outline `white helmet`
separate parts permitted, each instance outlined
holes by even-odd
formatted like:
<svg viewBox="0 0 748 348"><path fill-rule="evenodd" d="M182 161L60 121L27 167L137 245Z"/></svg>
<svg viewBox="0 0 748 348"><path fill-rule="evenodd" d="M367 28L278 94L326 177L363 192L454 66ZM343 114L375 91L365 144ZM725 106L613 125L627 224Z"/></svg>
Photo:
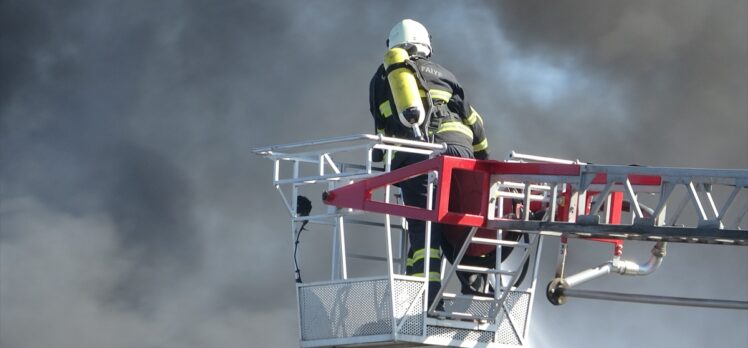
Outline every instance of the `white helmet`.
<svg viewBox="0 0 748 348"><path fill-rule="evenodd" d="M388 48L399 47L406 49L411 54L415 54L408 49L415 46L416 52L420 53L427 57L431 56L431 51L430 36L426 28L419 22L409 19L404 19L393 27L390 32L387 43Z"/></svg>

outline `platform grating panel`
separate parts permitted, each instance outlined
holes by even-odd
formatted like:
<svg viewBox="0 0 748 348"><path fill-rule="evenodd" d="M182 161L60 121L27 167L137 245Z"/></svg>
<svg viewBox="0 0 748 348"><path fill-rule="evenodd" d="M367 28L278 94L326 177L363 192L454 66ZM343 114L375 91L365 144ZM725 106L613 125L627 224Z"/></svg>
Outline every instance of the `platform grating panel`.
<svg viewBox="0 0 748 348"><path fill-rule="evenodd" d="M493 343L493 332L489 331L474 330L436 326L428 325L427 330L428 336L443 339L458 341L474 341L484 343Z"/></svg>
<svg viewBox="0 0 748 348"><path fill-rule="evenodd" d="M392 333L392 320L390 304L388 280L375 280L337 283L299 287L299 294L301 335L302 341L388 334Z"/></svg>
<svg viewBox="0 0 748 348"><path fill-rule="evenodd" d="M489 316L497 301L491 300L472 300L464 298L452 298L444 300L444 307L447 312L453 312L468 313L477 317L483 317L487 318Z"/></svg>
<svg viewBox="0 0 748 348"><path fill-rule="evenodd" d="M400 334L419 336L423 335L423 292L421 291L423 287L423 282L410 281L404 280L395 280L395 296L394 300L395 304L395 316L398 321L398 326L402 321L402 325L399 331ZM416 301L410 309L407 308L415 301Z"/></svg>
<svg viewBox="0 0 748 348"><path fill-rule="evenodd" d="M502 344L517 345L521 344L520 337L525 337L524 332L525 322L529 308L529 304L530 294L521 292L510 292L505 301L505 308L502 309L500 318L499 327L496 333L496 342ZM507 315L507 309L508 311L508 318Z"/></svg>

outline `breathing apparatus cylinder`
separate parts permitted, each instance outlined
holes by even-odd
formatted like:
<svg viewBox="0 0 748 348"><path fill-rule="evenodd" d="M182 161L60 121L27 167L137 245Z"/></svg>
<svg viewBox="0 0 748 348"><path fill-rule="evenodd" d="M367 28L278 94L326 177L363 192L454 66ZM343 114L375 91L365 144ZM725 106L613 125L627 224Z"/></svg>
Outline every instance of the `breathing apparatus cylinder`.
<svg viewBox="0 0 748 348"><path fill-rule="evenodd" d="M388 50L384 57L384 66L387 72L387 77L400 121L403 125L412 129L416 138L421 139L420 125L424 122L425 116L425 111L423 103L419 94L418 84L414 73L405 63L409 56L406 50L398 47L395 47Z"/></svg>

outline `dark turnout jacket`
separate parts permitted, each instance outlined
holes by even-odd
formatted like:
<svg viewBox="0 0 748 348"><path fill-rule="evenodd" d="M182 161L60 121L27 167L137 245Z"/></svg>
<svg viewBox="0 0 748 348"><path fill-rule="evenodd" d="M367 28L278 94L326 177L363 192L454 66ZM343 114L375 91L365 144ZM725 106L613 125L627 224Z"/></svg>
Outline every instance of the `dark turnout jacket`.
<svg viewBox="0 0 748 348"><path fill-rule="evenodd" d="M426 97L426 89L429 93L433 104L431 112L430 121L426 126L428 133L435 143L445 143L449 146L457 146L472 150L474 157L478 159L488 159L488 142L484 130L482 118L467 101L462 88L453 74L448 70L426 58L412 55L413 66L418 69L420 94L429 115L429 108ZM412 139L413 134L412 130L401 124L399 120L384 67L381 64L370 82L370 111L373 117L377 134L401 138Z"/></svg>

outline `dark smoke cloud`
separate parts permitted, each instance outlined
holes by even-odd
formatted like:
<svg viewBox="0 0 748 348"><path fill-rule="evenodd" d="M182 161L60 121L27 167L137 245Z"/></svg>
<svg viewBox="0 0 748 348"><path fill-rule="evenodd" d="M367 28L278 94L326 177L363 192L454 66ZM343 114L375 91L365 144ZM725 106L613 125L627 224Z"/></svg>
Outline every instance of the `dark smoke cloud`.
<svg viewBox="0 0 748 348"><path fill-rule="evenodd" d="M592 161L604 161L603 155L614 152L618 158L628 161L643 161L656 165L746 168L748 161L743 149L748 148L748 139L743 135L748 129L748 104L746 97L748 86L748 67L745 63L748 49L745 37L748 32L748 3L728 0L711 2L691 1L675 3L667 1L556 1L551 3L536 1L486 3L494 8L498 18L497 25L511 42L528 56L543 56L550 64L575 67L582 71L574 77L591 78L603 84L596 87L615 91L622 110L617 112L617 105L608 100L587 116L581 106L600 98L599 93L579 95L580 101L567 104L562 102L542 110L543 114L526 115L538 123L581 113L585 116L582 131L577 133L580 137L590 133L614 140L599 147L605 152L577 147L578 153L589 152ZM617 113L622 115L621 128L607 131L604 126ZM685 143L688 151L681 151Z"/></svg>
<svg viewBox="0 0 748 348"><path fill-rule="evenodd" d="M564 79L537 79L568 86L560 98L540 101L530 93L517 93L512 78L502 88L502 108L520 121L513 122L514 128L522 136L510 145L593 162L727 168L748 168L748 137L748 40L748 3L741 1L698 2L638 1L626 2L602 1L516 2L485 2L497 16L496 24L508 44L503 56L534 62L554 74L560 69L573 82L565 85ZM645 306L577 300L571 308L551 308L543 301L537 308L536 329L541 332L534 340L542 346L586 346L639 344L665 346L706 346L727 336L737 345L744 345L748 337L731 329L736 326L746 326L746 314L702 309L660 308L653 310ZM745 299L748 294L740 289L748 285L748 272L731 268L732 263L746 263L745 252L736 248L703 247L676 245L670 247L670 252L660 272L646 279L619 278L589 286L606 290L706 298ZM589 267L606 259L593 253L602 247L575 242L574 270ZM648 245L627 242L625 257L646 260ZM600 321L616 322L621 332L607 334ZM726 270L726 278L713 277L715 270ZM648 335L652 331L680 333L675 335ZM602 334L589 334L590 327L601 328ZM555 258L551 250L547 250L548 259Z"/></svg>
<svg viewBox="0 0 748 348"><path fill-rule="evenodd" d="M596 2L580 3L404 1L80 1L60 3L39 1L4 1L0 7L0 347L171 347L238 346L281 347L297 345L289 227L279 199L270 185L270 162L250 156L250 147L372 131L366 103L369 78L382 58L385 37L392 24L406 16L425 22L434 36L435 58L458 75L472 100L487 121L495 158L513 150L599 162L746 168L747 129L746 4L739 2ZM614 337L643 345L653 342L699 348L720 334L739 347L748 339L725 324L745 325L745 314L617 305L601 306L582 301L552 309L539 297L535 341L540 346L588 346L577 332L606 320L625 320L625 326L605 325ZM666 264L674 266L647 281L611 279L611 286L685 289L677 295L745 299L748 275L723 277L703 267L691 271L675 265L691 265L693 255L724 269L747 262L744 251L718 247L674 246ZM330 249L310 233L305 236L306 255ZM666 332L628 338L628 331L647 329L660 322ZM632 245L626 251L645 259L648 246ZM582 268L599 262L577 256L571 266ZM555 260L551 246L544 260ZM591 342L608 342L602 334ZM704 332L693 329L703 321Z"/></svg>
<svg viewBox="0 0 748 348"><path fill-rule="evenodd" d="M201 262L202 250L192 211L194 203L193 192L183 176L165 155L130 145L119 145L116 152L107 155L116 161L102 176L112 180L101 207L109 214L116 228L118 242L121 247L122 256L134 261L131 271L125 274L108 300L143 310L154 309L154 301L179 285L178 280L186 274L192 273ZM98 165L107 165L106 160L101 160Z"/></svg>
<svg viewBox="0 0 748 348"><path fill-rule="evenodd" d="M247 159L250 144L272 142L260 126L274 119L286 79L282 66L268 64L268 57L286 57L288 47L282 46L289 16L285 6L254 2L226 2L207 4L199 2L77 2L3 2L2 17L0 150L2 187L0 250L2 269L0 284L0 346L26 347L41 346L176 346L245 346L247 329L259 336L264 323L293 317L279 302L255 300L275 296L292 299L292 281L267 265L287 265L285 241L259 241L278 226L266 226L259 219L257 197L273 194L250 181L266 173ZM259 338L259 344L278 346L287 336ZM264 80L261 76L280 77L278 81Z"/></svg>

